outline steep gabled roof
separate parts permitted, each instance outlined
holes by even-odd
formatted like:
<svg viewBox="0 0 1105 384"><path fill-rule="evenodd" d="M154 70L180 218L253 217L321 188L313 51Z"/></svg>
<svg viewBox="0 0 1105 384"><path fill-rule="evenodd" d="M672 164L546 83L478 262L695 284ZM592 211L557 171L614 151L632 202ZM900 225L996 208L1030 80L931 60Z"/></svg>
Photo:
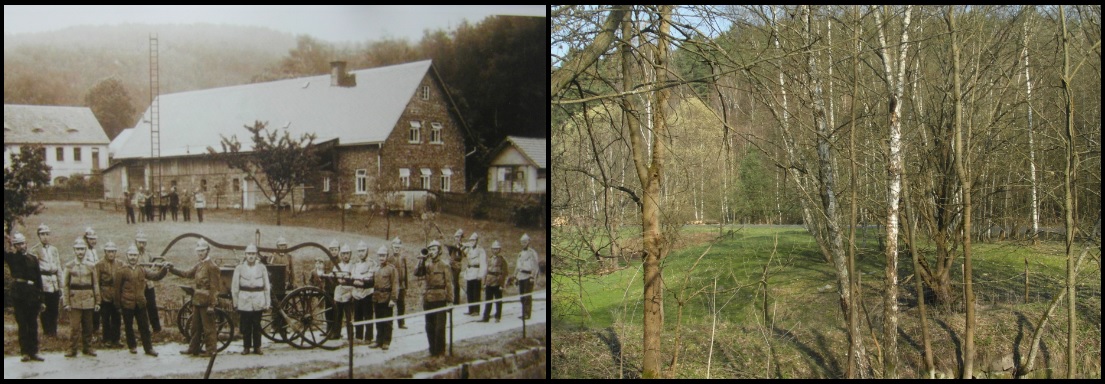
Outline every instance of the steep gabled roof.
<svg viewBox="0 0 1105 384"><path fill-rule="evenodd" d="M82 144L105 145L109 143L108 137L90 109L86 107L23 105L4 105L4 144L21 143L68 144Z"/></svg>
<svg viewBox="0 0 1105 384"><path fill-rule="evenodd" d="M348 72L356 77L356 87L331 86L331 75L324 75L163 95L159 96L161 156L176 156L205 153L208 145L221 152L220 134L229 137L236 134L245 151L251 150L252 142L243 126L252 126L255 120L268 121L268 129L287 130L294 139L305 133L316 133L316 143L338 138L343 145L383 142L390 134L409 101L415 94L422 79L430 70L431 60ZM149 108L115 155L115 159L140 158L151 156Z"/></svg>
<svg viewBox="0 0 1105 384"><path fill-rule="evenodd" d="M515 146L541 169L547 169L547 154L546 139L542 138L526 138L514 136L508 136L507 140L513 142Z"/></svg>

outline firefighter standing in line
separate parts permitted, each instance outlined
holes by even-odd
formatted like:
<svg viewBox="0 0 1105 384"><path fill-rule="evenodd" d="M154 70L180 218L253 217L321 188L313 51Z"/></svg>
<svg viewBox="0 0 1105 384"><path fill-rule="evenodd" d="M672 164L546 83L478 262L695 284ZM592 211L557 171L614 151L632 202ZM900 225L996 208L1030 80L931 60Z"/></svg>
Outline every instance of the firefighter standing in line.
<svg viewBox="0 0 1105 384"><path fill-rule="evenodd" d="M99 308L100 298L100 291L98 283L98 276L94 265L85 261L86 251L86 245L83 239L78 237L73 244L75 259L67 264L61 276L61 283L63 308L68 314L70 325L70 348L65 357L76 357L78 346L82 346L82 352L89 356L97 356L92 347L92 320Z"/></svg>
<svg viewBox="0 0 1105 384"><path fill-rule="evenodd" d="M197 241L195 249L199 262L188 270L179 270L169 263L169 270L172 274L186 278L194 278L192 303L193 307L193 328L191 333L192 337L188 349L180 353L196 356L209 357L217 352L215 320L215 307L218 293L223 292L219 266L210 258L208 242L202 238ZM206 352L201 353L200 340L204 340L207 348Z"/></svg>
<svg viewBox="0 0 1105 384"><path fill-rule="evenodd" d="M483 281L483 286L485 290L485 300L500 299L494 303L496 307L495 318L496 323L500 322L502 306L502 288L505 284L508 273L508 268L505 260L501 254L501 246L498 241L494 241L491 247L492 253L487 262L487 273ZM484 313L480 322L489 322L492 303L486 303Z"/></svg>
<svg viewBox="0 0 1105 384"><path fill-rule="evenodd" d="M402 242L397 235L392 241L392 255L389 259L388 263L395 267L398 273L399 279L399 291L396 301L397 315L401 316L405 314L405 297L407 293L408 283L408 264L406 259L402 253ZM408 329L405 325L405 319L401 318L397 321L399 329Z"/></svg>
<svg viewBox="0 0 1105 384"><path fill-rule="evenodd" d="M33 255L27 253L26 240L23 234L16 232L11 236L11 242L14 252L5 251L5 262L8 264L13 281L11 293L15 315L18 327L18 336L23 362L45 360L37 355L39 351L38 328L38 316L43 307L41 274L39 270L39 263Z"/></svg>
<svg viewBox="0 0 1105 384"><path fill-rule="evenodd" d="M358 261L353 265L352 274L354 288L352 293L354 304L354 321L370 320L374 318L372 295L375 287L371 284L378 266L376 262L368 257L368 245L363 241L359 241L357 248L357 255ZM360 340L373 341L373 324L355 326L355 339Z"/></svg>
<svg viewBox="0 0 1105 384"><path fill-rule="evenodd" d="M116 273L121 266L115 259L117 250L116 245L109 240L104 247L105 258L96 263L96 269L99 279L101 294L100 315L103 331L101 340L105 347L116 348L122 347L120 340L120 329L121 325L120 312L118 307L115 286L115 279Z"/></svg>
<svg viewBox="0 0 1105 384"><path fill-rule="evenodd" d="M480 301L482 281L486 275L487 269L487 260L486 251L482 248L478 246L478 234L473 232L468 241L467 248L466 257L464 261L464 277L466 281L467 302L472 303L477 303ZM479 316L479 304L470 305L466 315L473 316Z"/></svg>
<svg viewBox="0 0 1105 384"><path fill-rule="evenodd" d="M449 266L440 256L440 243L434 239L427 247L428 256L420 258L420 262L415 271L415 277L424 277L423 310L430 310L447 306L449 302L453 301L453 295L449 288L452 284L452 273ZM426 332L429 343L430 356L442 356L445 351L445 331L447 311L444 310L426 314Z"/></svg>
<svg viewBox="0 0 1105 384"><path fill-rule="evenodd" d="M146 308L149 322L153 332L157 333L161 331L161 326L157 304L157 298L155 290L154 278L146 281L144 292L146 303ZM139 230L136 235L135 241L136 247L139 253L139 260L148 263L153 263L152 256L147 255L146 250L147 238L143 231Z"/></svg>
<svg viewBox="0 0 1105 384"><path fill-rule="evenodd" d="M32 251L38 259L43 286L45 309L41 315L41 325L45 336L57 337L57 329L59 302L61 293L58 277L61 265L58 249L49 243L50 229L44 224L40 224L38 231L40 242Z"/></svg>
<svg viewBox="0 0 1105 384"><path fill-rule="evenodd" d="M251 353L258 355L263 354L260 348L261 338L261 320L262 312L271 306L271 284L266 267L258 261L258 250L254 244L249 244L245 250L246 262L237 266L234 272L231 285L231 293L235 309L239 311L241 322L241 329L244 347L242 354L245 355Z"/></svg>
<svg viewBox="0 0 1105 384"><path fill-rule="evenodd" d="M538 272L538 257L536 251L529 247L530 237L524 233L520 240L523 249L519 254L515 278L517 279L519 287L519 293L524 295L533 291L534 277ZM527 295L521 298L523 309L523 315L518 318L529 320L532 306L532 296Z"/></svg>
<svg viewBox="0 0 1105 384"><path fill-rule="evenodd" d="M148 280L161 280L167 274L167 270L163 264L156 273L139 266L139 252L136 246L132 245L127 249L127 264L118 270L115 279L116 288L115 295L124 320L127 345L131 354L137 354L136 348L137 344L134 336L133 323L137 317L138 328L145 354L154 357L159 356L152 346L150 329L145 292Z"/></svg>
<svg viewBox="0 0 1105 384"><path fill-rule="evenodd" d="M399 286L399 278L397 270L388 261L388 249L386 245L381 245L377 252L379 259L379 267L375 275L373 299L377 318L384 318L392 316L393 309L396 305L395 298L398 294ZM383 321L377 323L377 342L369 347L388 350L392 339L392 327L393 321Z"/></svg>

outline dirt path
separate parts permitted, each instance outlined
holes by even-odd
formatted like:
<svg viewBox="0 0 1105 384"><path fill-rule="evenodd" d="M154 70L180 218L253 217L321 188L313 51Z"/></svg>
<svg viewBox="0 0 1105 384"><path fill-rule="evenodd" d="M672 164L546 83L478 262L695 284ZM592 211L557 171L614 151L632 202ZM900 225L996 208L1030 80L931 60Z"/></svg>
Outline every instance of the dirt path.
<svg viewBox="0 0 1105 384"><path fill-rule="evenodd" d="M64 358L63 352L48 352L41 355L47 361L36 363L22 363L19 356L9 356L4 358L4 379L26 378L47 379L75 378L88 379L130 378L202 378L208 359L183 356L179 353L187 345L171 342L154 345L160 356L131 355L127 350L99 350L97 357ZM240 355L242 348L241 341L236 341L216 358L211 378L279 378L326 377L345 372L343 368L348 362L348 346L332 351L319 349L297 350L286 344L278 344L263 338L264 356ZM414 317L407 321L407 329L395 329L391 349L384 351L369 348L365 345L354 345L354 366L361 367L382 364L398 357L395 361L414 366L423 365L429 359L423 317ZM503 306L503 322L475 323L478 318L461 315L456 317L454 343L488 337L509 338L521 336L520 304L508 303ZM544 324L547 318L546 302L535 300L531 320L527 322L527 334L531 336L534 331L545 332ZM389 366L397 372L406 372L408 368ZM536 292L535 297L544 298L546 291ZM536 329L528 328L532 323Z"/></svg>

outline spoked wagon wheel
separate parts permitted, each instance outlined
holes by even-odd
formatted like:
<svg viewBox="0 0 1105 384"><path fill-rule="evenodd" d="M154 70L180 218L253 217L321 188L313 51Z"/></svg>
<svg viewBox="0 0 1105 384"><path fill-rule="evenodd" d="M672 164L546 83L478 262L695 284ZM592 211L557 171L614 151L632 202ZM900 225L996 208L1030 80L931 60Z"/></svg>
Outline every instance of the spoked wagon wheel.
<svg viewBox="0 0 1105 384"><path fill-rule="evenodd" d="M189 342L191 334L190 322L189 322L192 315L192 302L190 297L178 311L177 320L178 329L183 337L184 337L185 343Z"/></svg>
<svg viewBox="0 0 1105 384"><path fill-rule="evenodd" d="M282 343L287 343L290 335L290 331L284 316L280 311L278 307L273 307L263 312L261 319L261 332L264 337L275 342Z"/></svg>
<svg viewBox="0 0 1105 384"><path fill-rule="evenodd" d="M215 317L218 351L224 351L231 343L234 336L234 328L229 315L224 310L215 310ZM186 333L182 331L185 336L186 342L190 342L191 336L192 322L196 320L191 315L190 301L189 303L188 317L182 321L184 321Z"/></svg>
<svg viewBox="0 0 1105 384"><path fill-rule="evenodd" d="M339 346L325 346L335 322L332 318L328 318L328 312L334 309L334 302L331 296L324 291L316 287L303 287L290 292L280 304L280 308L286 316L288 323L288 343L298 349L307 349L315 347L320 347L326 349L335 349Z"/></svg>

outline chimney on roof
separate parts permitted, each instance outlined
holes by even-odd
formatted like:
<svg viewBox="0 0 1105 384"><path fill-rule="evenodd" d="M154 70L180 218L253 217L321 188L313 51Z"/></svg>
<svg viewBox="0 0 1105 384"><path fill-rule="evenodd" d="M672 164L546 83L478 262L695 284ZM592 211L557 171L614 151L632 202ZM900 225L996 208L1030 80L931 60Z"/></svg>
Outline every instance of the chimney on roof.
<svg viewBox="0 0 1105 384"><path fill-rule="evenodd" d="M330 61L331 69L331 86L352 87L356 85L355 79L355 75L351 75L346 72L346 61Z"/></svg>

